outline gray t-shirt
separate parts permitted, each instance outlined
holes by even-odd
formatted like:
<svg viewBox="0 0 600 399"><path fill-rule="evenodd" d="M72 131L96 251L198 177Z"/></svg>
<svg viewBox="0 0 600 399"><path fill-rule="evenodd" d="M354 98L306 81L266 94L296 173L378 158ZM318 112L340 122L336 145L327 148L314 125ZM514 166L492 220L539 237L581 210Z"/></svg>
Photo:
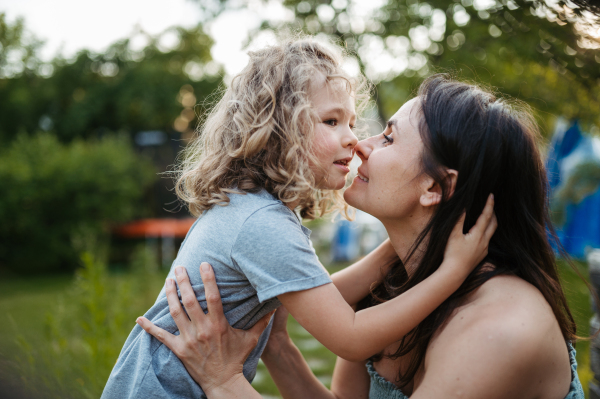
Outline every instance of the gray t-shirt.
<svg viewBox="0 0 600 399"><path fill-rule="evenodd" d="M251 327L266 314L281 305L276 296L284 293L309 289L331 282L329 275L319 262L309 240L310 230L302 226L295 214L279 200L264 190L255 194L231 194L228 206L215 206L205 213L194 223L182 245L168 276L174 278L174 266L185 266L200 306L206 311L205 294L199 271L200 262L207 262L212 265L222 299L225 316L232 327L247 329ZM126 341L102 394L102 399L143 398L206 398L198 384L192 379L179 359L164 345L136 325ZM169 312L164 287L155 303L145 316L155 324L171 333L179 334L177 327ZM244 375L250 382L254 378L258 361L267 342L271 327L271 323L260 338L259 342L244 364Z"/></svg>

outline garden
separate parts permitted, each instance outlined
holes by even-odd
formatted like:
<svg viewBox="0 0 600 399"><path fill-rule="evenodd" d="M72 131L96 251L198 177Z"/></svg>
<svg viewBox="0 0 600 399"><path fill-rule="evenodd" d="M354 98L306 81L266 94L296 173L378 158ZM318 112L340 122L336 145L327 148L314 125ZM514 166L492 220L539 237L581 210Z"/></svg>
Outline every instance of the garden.
<svg viewBox="0 0 600 399"><path fill-rule="evenodd" d="M442 71L506 94L529 107L541 128L538 146L549 158L568 155L578 144L586 159L561 180L549 174L553 190L551 201L554 219L563 240L569 237L571 219L577 211L595 226L589 208L600 209L600 152L592 157L600 132L600 10L586 1L522 0L288 0L256 1L211 0L194 2L204 12L196 27L174 26L155 36L139 29L111 44L103 53L82 49L73 56L42 57L43 41L31 34L25 19L10 20L0 8L0 318L0 397L71 398L98 398L121 349L136 320L154 303L170 266L175 245L143 234L134 239L119 236L122 227L139 220L190 219L190 214L175 197L171 170L234 75L214 58L216 38L210 25L219 18L246 13L261 17L260 23L247 34L246 49L302 33L343 46L349 54L346 69L364 74L374 86L363 136L378 134L385 121L412 96L423 78ZM568 300L581 337L589 337L592 309L584 251L600 246L600 231L588 243L578 243L573 269L564 258L558 261ZM290 317L289 332L321 383L329 385L336 358ZM314 245L330 274L350 263L330 260L332 220L308 222L322 240ZM590 341L583 339L576 344L579 375L585 390L594 377L590 365ZM277 398L279 394L262 362L252 385L266 398ZM564 139L576 136L577 143Z"/></svg>

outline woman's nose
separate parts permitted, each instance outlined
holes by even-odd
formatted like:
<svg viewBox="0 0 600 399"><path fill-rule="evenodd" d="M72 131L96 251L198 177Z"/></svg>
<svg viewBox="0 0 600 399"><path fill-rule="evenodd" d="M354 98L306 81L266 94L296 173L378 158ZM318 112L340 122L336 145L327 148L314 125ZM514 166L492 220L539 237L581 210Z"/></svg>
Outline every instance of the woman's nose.
<svg viewBox="0 0 600 399"><path fill-rule="evenodd" d="M370 139L365 139L360 141L356 144L356 145L354 149L356 154L357 154L362 161L364 161L368 159L373 149Z"/></svg>

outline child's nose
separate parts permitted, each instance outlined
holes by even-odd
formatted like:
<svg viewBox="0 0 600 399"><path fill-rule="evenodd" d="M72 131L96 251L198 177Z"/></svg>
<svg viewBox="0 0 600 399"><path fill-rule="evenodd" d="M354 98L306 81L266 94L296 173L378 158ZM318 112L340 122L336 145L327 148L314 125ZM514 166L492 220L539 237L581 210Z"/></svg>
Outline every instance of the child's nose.
<svg viewBox="0 0 600 399"><path fill-rule="evenodd" d="M342 147L347 148L345 147L354 148L358 142L358 139L354 133L349 127L346 133L343 138Z"/></svg>

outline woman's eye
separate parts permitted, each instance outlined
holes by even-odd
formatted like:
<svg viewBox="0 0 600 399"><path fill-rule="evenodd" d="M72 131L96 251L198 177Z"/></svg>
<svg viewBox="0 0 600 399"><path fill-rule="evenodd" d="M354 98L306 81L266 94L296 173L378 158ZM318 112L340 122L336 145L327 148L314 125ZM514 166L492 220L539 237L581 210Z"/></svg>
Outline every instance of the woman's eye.
<svg viewBox="0 0 600 399"><path fill-rule="evenodd" d="M393 138L389 135L385 135L387 134L383 133L383 136L385 140L383 144L386 145L392 144L393 142Z"/></svg>

